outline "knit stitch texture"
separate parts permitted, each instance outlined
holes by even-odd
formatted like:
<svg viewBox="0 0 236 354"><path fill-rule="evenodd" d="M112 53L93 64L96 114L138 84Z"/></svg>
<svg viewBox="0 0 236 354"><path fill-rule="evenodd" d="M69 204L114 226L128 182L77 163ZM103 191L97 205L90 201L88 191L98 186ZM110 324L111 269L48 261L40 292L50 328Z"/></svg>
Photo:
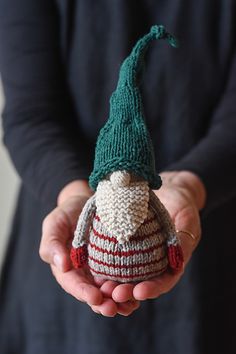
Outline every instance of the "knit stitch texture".
<svg viewBox="0 0 236 354"><path fill-rule="evenodd" d="M91 273L95 276L102 276L108 279L114 280L122 282L139 281L153 277L158 275L165 271L168 265L168 261L166 249L166 241L160 227L152 210L150 208L147 217L145 221L129 241L121 245L113 233L102 224L98 215L95 216L92 229L90 233L88 248L88 263Z"/></svg>
<svg viewBox="0 0 236 354"><path fill-rule="evenodd" d="M124 282L140 281L154 277L164 272L169 266L180 270L183 262L179 239L177 238L174 225L167 210L157 197L152 190L149 190L149 197L148 210L146 218L133 234L124 242L120 242L115 227L112 231L102 222L97 210L96 204L97 192L87 201L79 218L72 243L71 258L74 266L77 268L83 265L85 257L88 257L87 262L92 274L107 279ZM115 225L119 233L119 226ZM176 259L176 249L178 253ZM169 254L171 257L171 264Z"/></svg>
<svg viewBox="0 0 236 354"><path fill-rule="evenodd" d="M110 100L110 115L108 121L101 130L97 141L94 168L90 178L90 185L96 192L86 203L79 218L75 232L71 252L71 259L75 268L79 268L87 263L92 275L122 282L141 281L157 276L165 271L168 266L174 271L180 270L183 263L182 251L176 233L174 225L168 212L152 190L161 187L161 180L155 169L153 148L150 136L145 123L141 94L139 88L139 80L143 65L144 57L149 44L154 39L167 39L172 46L176 46L176 40L161 26L153 26L148 34L141 38L121 66L118 85Z"/></svg>
<svg viewBox="0 0 236 354"><path fill-rule="evenodd" d="M166 39L173 46L177 46L176 40L167 32L163 26L153 26L148 34L141 38L134 47L130 55L124 61L121 67L120 71L118 84L110 99L110 113L108 121L101 130L97 141L94 165L94 168L89 180L90 185L92 189L96 190L98 182L102 179L109 173L120 170L125 170L133 173L148 181L151 188L156 189L160 188L161 184L160 176L156 172L155 167L153 147L151 139L145 123L145 119L143 111L143 106L141 94L139 88L139 78L143 68L144 57L150 42L156 39Z"/></svg>
<svg viewBox="0 0 236 354"><path fill-rule="evenodd" d="M96 211L100 218L102 223L109 230L115 234L119 242L123 243L129 240L130 236L134 235L136 231L144 221L146 219L148 211L149 195L149 188L147 182L131 183L127 186L116 186L110 181L102 180L98 185L96 193ZM114 172L115 175L118 172Z"/></svg>

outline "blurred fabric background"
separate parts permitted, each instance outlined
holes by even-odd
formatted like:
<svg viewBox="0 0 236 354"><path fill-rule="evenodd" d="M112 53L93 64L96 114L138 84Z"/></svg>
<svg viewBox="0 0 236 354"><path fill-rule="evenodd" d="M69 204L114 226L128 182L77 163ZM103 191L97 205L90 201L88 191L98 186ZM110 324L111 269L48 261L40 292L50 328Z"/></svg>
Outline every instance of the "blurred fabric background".
<svg viewBox="0 0 236 354"><path fill-rule="evenodd" d="M0 129L0 270L1 268L3 259L8 237L10 231L11 221L14 210L18 187L19 183L19 179L11 162L8 154L3 144L2 139L2 123ZM2 113L3 103L4 105L4 100L1 83L0 81L0 113Z"/></svg>

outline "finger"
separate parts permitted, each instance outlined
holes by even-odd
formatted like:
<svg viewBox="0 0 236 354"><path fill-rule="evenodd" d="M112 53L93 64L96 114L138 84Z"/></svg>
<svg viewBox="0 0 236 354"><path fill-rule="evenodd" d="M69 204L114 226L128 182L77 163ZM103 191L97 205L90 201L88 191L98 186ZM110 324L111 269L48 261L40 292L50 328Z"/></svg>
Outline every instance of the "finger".
<svg viewBox="0 0 236 354"><path fill-rule="evenodd" d="M133 295L135 299L142 301L147 299L151 299L156 298L165 293L166 293L172 289L176 284L179 280L183 273L184 272L180 272L176 274L168 273L170 272L166 272L158 277L151 280L144 281L136 285L133 290Z"/></svg>
<svg viewBox="0 0 236 354"><path fill-rule="evenodd" d="M108 298L104 298L104 301L98 306L91 306L91 307L94 312L102 314L103 316L110 317L114 317L117 313L117 306L113 300Z"/></svg>
<svg viewBox="0 0 236 354"><path fill-rule="evenodd" d="M71 232L70 223L66 215L60 208L57 208L44 219L42 230L42 236L39 251L40 257L46 262L50 264L54 264L59 270L65 272L71 269L71 264L69 256L69 252L67 246L67 241L71 236Z"/></svg>
<svg viewBox="0 0 236 354"><path fill-rule="evenodd" d="M112 297L114 301L118 302L122 302L122 303L127 301L133 299L133 293L134 285L132 284L121 284L117 286L116 286L113 291L112 293Z"/></svg>
<svg viewBox="0 0 236 354"><path fill-rule="evenodd" d="M111 298L112 298L112 294L114 289L116 288L118 283L114 281L108 280L109 281L105 281L100 288L101 292L102 292L104 297Z"/></svg>
<svg viewBox="0 0 236 354"><path fill-rule="evenodd" d="M101 312L97 309L95 309L95 306L91 306L92 311L100 315L101 315Z"/></svg>
<svg viewBox="0 0 236 354"><path fill-rule="evenodd" d="M102 293L96 286L91 283L82 270L78 271L73 269L65 273L59 271L56 267L52 265L51 268L54 275L57 281L66 292L73 296L80 301L86 302L90 305L98 305L102 303L103 299Z"/></svg>
<svg viewBox="0 0 236 354"><path fill-rule="evenodd" d="M187 264L193 252L197 246L200 240L201 236L201 228L200 223L199 214L197 210L192 208L193 207L187 207L183 209L176 215L175 222L176 229L179 230L178 235L180 239L182 248L184 253L184 256L185 264ZM181 230L186 230L184 231L190 232L190 234L186 233L185 232L181 233ZM194 240L190 235L191 234L194 236Z"/></svg>
<svg viewBox="0 0 236 354"><path fill-rule="evenodd" d="M199 214L198 210L190 205L189 205L182 209L176 214L174 222L177 230L186 230L190 232L195 236L195 240L192 240L192 245L196 247L198 242L200 241L201 235L201 226Z"/></svg>
<svg viewBox="0 0 236 354"><path fill-rule="evenodd" d="M139 307L140 305L139 301L133 300L133 292L132 294L133 288L133 286L132 285L131 295L130 295L128 296L130 299L130 296L132 297L132 300L125 300L125 302L121 303L116 303L117 307L118 308L117 313L124 316L128 316L129 315ZM102 285L100 289L102 292L104 297L112 297L113 290L121 286L120 285L120 284L114 281L105 281L103 285ZM112 299L115 301L116 301L114 298ZM127 285L129 284L124 284Z"/></svg>
<svg viewBox="0 0 236 354"><path fill-rule="evenodd" d="M94 283L99 287L101 287L107 280L99 276L94 276Z"/></svg>
<svg viewBox="0 0 236 354"><path fill-rule="evenodd" d="M133 293L134 298L140 301L143 301L148 299L157 298L160 294L160 289L158 289L156 282L152 281L145 281L135 286Z"/></svg>
<svg viewBox="0 0 236 354"><path fill-rule="evenodd" d="M186 234L179 231L178 234L178 238L179 236L181 246L183 251L184 265L185 266L189 261L195 248L196 248L196 241L194 241L191 237Z"/></svg>
<svg viewBox="0 0 236 354"><path fill-rule="evenodd" d="M125 316L129 316L131 314L140 307L140 302L135 300L130 300L124 303L119 303L118 306L118 314Z"/></svg>

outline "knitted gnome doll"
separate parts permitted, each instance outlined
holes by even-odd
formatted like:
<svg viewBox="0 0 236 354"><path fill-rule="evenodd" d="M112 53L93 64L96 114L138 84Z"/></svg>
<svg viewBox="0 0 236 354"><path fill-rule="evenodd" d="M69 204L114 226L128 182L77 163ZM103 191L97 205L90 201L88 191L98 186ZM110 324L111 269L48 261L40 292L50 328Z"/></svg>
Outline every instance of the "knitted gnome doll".
<svg viewBox="0 0 236 354"><path fill-rule="evenodd" d="M176 40L161 26L153 26L148 34L139 40L128 57L124 61L121 67L118 84L110 99L110 112L109 119L101 130L97 141L94 168L89 180L90 186L95 192L85 205L79 218L75 232L70 255L74 267L79 268L87 264L92 275L121 282L142 281L159 275L168 269L176 271L181 269L183 262L182 250L173 223L166 209L151 189L158 189L161 185L161 180L155 170L153 147L144 119L142 103L138 79L143 67L144 56L150 42L155 39L167 39L172 46L176 47Z"/></svg>

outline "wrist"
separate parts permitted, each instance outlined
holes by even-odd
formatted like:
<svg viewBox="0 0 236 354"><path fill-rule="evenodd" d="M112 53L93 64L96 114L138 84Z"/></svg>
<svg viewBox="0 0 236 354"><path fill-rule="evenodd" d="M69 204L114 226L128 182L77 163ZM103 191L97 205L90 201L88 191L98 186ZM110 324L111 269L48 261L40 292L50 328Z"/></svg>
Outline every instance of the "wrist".
<svg viewBox="0 0 236 354"><path fill-rule="evenodd" d="M173 171L169 172L164 172L160 174L163 181L163 184L169 184L175 185L182 189L186 190L191 197L191 198L194 202L199 210L203 209L205 205L206 201L206 190L204 185L200 178L197 175L192 172L188 171Z"/></svg>
<svg viewBox="0 0 236 354"><path fill-rule="evenodd" d="M68 198L76 196L81 196L90 197L93 193L93 192L90 188L87 180L74 180L66 185L60 192L57 199L57 204L60 205L68 199Z"/></svg>

